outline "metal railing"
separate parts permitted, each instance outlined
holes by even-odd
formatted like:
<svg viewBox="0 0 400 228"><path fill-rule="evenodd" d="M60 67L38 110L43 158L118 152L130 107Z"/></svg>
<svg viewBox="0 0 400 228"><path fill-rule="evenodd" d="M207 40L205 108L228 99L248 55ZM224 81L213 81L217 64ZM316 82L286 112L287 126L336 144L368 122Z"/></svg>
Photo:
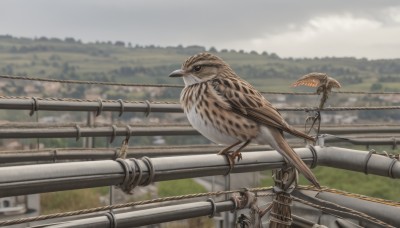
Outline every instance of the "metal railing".
<svg viewBox="0 0 400 228"><path fill-rule="evenodd" d="M35 161L59 161L53 164L17 165L6 167L0 167L0 197L103 186L116 185L128 192L138 185L145 186L153 182L186 178L222 175L226 174L229 168L226 158L215 154L221 147L213 146L198 146L189 148L180 147L162 148L131 148L127 150L128 159L118 159L118 149L58 149L24 152L0 153L0 157L3 163L19 163ZM180 104L173 102L138 102L118 100L89 100L77 99L0 97L0 109L15 110L28 110L32 116L38 110L55 111L72 111L95 112L98 116L104 111L116 112L120 115L126 112L161 112L182 113ZM9 126L0 128L0 138L74 138L78 140L82 137L110 137L111 143L117 137L175 135L200 135L197 131L189 126L119 126L115 125L91 127L75 125L71 126L44 127L40 126L22 127ZM118 227L129 227L156 223L200 216L237 209L233 201L226 200L219 202L197 202L184 205L173 205L161 208L146 209L118 214L111 214L54 225L53 227L81 227L87 225L102 227L109 227L118 223ZM398 160L369 152L333 147L311 147L294 149L310 167L326 166L400 179L400 164ZM347 142L358 145L392 145L395 149L400 131L400 125L374 126L354 126L348 127L322 126L320 132L323 143ZM252 172L280 168L286 163L281 155L274 151L267 151L268 147L261 146L246 148L243 153L243 160L237 163L232 173ZM383 205L374 205L373 209L367 210L362 207L370 207L372 203L362 203L326 194L319 194L318 197L333 202L341 203L347 207L376 217L395 226L400 225L400 220L392 214L399 209L388 208ZM380 107L329 107L320 111L377 110L400 109L400 106L384 106ZM304 220L305 213L294 217L294 223L313 225L319 221L320 217L315 222ZM317 111L315 107L307 108L288 107L278 109L282 111ZM349 214L350 219L358 219L366 224L377 224L366 219ZM333 219L344 215L327 209ZM386 138L376 139L373 134L388 134ZM305 207L297 202L293 205L294 210ZM64 162L74 160L101 160L97 161ZM309 198L297 195L300 198L316 203ZM322 203L316 211L324 211Z"/></svg>
<svg viewBox="0 0 400 228"><path fill-rule="evenodd" d="M198 155L180 156L134 159L123 159L99 161L74 162L4 167L0 167L1 178L0 183L0 197L64 190L113 185L123 185L129 188L139 185L147 185L153 182L186 178L220 175L226 174L229 169L225 156L209 155ZM331 147L311 147L294 149L304 161L313 167L317 165L326 166L372 174L400 179L400 162L391 158L366 152L341 148ZM283 157L275 151L262 152L243 152L243 159L235 165L232 173L252 172L278 168L285 164Z"/></svg>

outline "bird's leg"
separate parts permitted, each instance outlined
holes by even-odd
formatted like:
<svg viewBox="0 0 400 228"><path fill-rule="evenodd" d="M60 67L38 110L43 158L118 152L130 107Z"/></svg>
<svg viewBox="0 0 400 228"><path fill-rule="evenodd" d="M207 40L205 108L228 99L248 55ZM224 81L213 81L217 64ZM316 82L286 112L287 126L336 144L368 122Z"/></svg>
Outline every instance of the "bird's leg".
<svg viewBox="0 0 400 228"><path fill-rule="evenodd" d="M233 168L235 164L235 159L236 157L239 162L242 158L241 152L239 152L251 142L251 140L248 140L242 144L238 149L233 152L229 151L232 148L243 142L239 141L225 148L218 153L218 155L224 155L226 156L229 163L230 168L226 175L230 173Z"/></svg>
<svg viewBox="0 0 400 228"><path fill-rule="evenodd" d="M218 152L218 155L226 155L228 153L230 152L228 151L237 145L241 143L241 141L239 141L223 149Z"/></svg>
<svg viewBox="0 0 400 228"><path fill-rule="evenodd" d="M227 159L229 163L230 168L226 174L224 175L228 175L231 171L233 169L235 162L233 157L233 160L230 154L231 152L229 150L234 147L241 143L241 141L239 141L223 149L218 152L218 155L224 155Z"/></svg>
<svg viewBox="0 0 400 228"><path fill-rule="evenodd" d="M317 134L318 136L320 129L320 124L321 118L320 111L317 111L314 116L309 116L306 118L305 125L306 126L308 121L311 120L312 122L311 126L307 133L308 135L314 127L315 124L318 120L318 125Z"/></svg>
<svg viewBox="0 0 400 228"><path fill-rule="evenodd" d="M252 140L247 140L246 142L235 151L231 154L231 155L234 161L235 158L237 158L238 163L242 158L241 152L240 151L248 145L251 141Z"/></svg>

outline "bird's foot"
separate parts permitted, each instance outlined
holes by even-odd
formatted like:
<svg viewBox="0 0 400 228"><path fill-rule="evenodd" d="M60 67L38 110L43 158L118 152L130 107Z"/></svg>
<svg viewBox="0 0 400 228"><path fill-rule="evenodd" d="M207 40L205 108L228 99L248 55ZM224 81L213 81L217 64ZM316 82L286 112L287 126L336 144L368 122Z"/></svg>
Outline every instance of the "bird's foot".
<svg viewBox="0 0 400 228"><path fill-rule="evenodd" d="M228 161L230 167L228 171L225 175L227 175L231 172L235 165L235 159L237 158L238 163L242 158L242 156L240 151L227 151L223 150L219 152L218 155L222 155L226 157Z"/></svg>
<svg viewBox="0 0 400 228"><path fill-rule="evenodd" d="M240 151L236 151L232 153L230 153L230 155L234 161L235 159L236 158L237 158L237 162L240 162L238 161L242 160L242 155Z"/></svg>

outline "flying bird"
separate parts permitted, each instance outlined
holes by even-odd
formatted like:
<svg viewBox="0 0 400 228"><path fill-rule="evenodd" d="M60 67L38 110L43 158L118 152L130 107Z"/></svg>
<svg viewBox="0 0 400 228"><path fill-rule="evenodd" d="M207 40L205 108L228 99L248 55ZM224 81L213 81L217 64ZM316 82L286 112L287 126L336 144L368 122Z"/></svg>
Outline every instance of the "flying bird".
<svg viewBox="0 0 400 228"><path fill-rule="evenodd" d="M226 62L220 58L210 53L201 53L190 57L183 63L181 68L172 72L169 77L182 77L184 81L185 86L181 93L180 101L186 115L191 125L204 136L215 143L229 145L218 153L218 154L227 156L232 170L234 163L236 157L238 161L242 158L240 151L250 143L253 142L259 144L269 144L276 150L292 165L317 187L321 187L316 178L308 167L288 144L284 137L283 132L311 141L315 141L315 139L295 129L287 123L280 114L265 97L249 83L238 76Z"/></svg>

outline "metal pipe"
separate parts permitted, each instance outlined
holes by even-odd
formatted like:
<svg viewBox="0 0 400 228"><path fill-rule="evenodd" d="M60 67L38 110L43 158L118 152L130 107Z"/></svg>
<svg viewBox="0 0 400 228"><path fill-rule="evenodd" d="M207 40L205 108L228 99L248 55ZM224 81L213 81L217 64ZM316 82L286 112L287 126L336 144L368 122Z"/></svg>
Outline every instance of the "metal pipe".
<svg viewBox="0 0 400 228"><path fill-rule="evenodd" d="M9 163L14 163L33 162L38 163L59 162L67 160L104 160L117 159L119 148L95 148L91 149L85 148L62 148L60 149L56 148L54 149L31 150L9 151L2 151L0 154L0 161L2 161L0 166L9 165ZM127 150L127 158L140 158L144 156L154 157L175 156L203 154L215 154L225 147L221 146L215 145L199 145L181 146L165 145L163 146L141 147L129 147ZM246 152L272 150L269 146L252 145L245 148L241 151ZM296 145L295 147L300 147L300 145Z"/></svg>
<svg viewBox="0 0 400 228"><path fill-rule="evenodd" d="M356 198L324 191L319 192L306 190L297 190L293 192L293 195L309 202L322 206L331 208L337 210L337 212L333 211L328 211L341 217L353 219L360 220L360 218L356 216L351 216L345 213L344 213L343 209L337 207L336 208L334 204L344 207L349 208L356 211L362 212L370 216L385 222L395 227L400 227L400 220L398 216L400 213L400 208L392 206ZM332 205L327 204L318 200L319 199L333 203ZM365 220L364 223L369 221Z"/></svg>
<svg viewBox="0 0 400 228"><path fill-rule="evenodd" d="M375 126L361 125L363 126L353 127L354 126L349 127L345 126L337 127L330 127L332 126L327 127L321 126L321 131L320 129L321 134L346 135L344 134L361 134L374 133L378 134L389 133L395 133L399 134L400 132L400 126L396 125L390 126Z"/></svg>
<svg viewBox="0 0 400 228"><path fill-rule="evenodd" d="M125 127L115 127L115 131L113 127L97 127L93 128L87 127L60 127L56 128L0 128L0 138L75 138L79 139L81 137L112 137L115 133L115 136L127 136L129 130ZM138 136L147 136L170 135L199 135L199 133L194 129L190 127L176 127L172 126L170 127L131 127L131 135Z"/></svg>
<svg viewBox="0 0 400 228"><path fill-rule="evenodd" d="M214 214L211 202L187 202L170 205L168 203L158 203L131 208L115 211L114 217L117 227L133 227L147 225L196 217L210 215ZM324 205L327 211L305 205L299 202L294 202L292 207L293 213L293 224L302 227L313 227L319 224L327 227L338 222L342 216L347 220L340 220L350 227L362 227L357 224L374 227L376 224L363 218L344 213L339 210L333 211L329 210L330 206ZM111 227L111 217L101 213L97 213L93 215L80 216L75 216L67 218L51 219L37 223L33 227L37 227L39 223L41 227L64 228L97 227ZM400 220L395 216L399 209L395 207L392 212L393 207L385 205L379 204L375 207L370 207L376 204L371 202L333 194L336 197L331 201L340 204L343 202L347 202L348 198L356 200L356 204L361 203L360 207L365 210L371 209L373 214L372 216L392 225L396 225ZM235 209L234 203L230 200L220 201L215 203L215 213L231 211ZM304 199L300 194L305 193L306 196L322 198L319 194L324 194L328 192L318 192L306 190L294 191L297 197ZM267 203L271 201L261 198L258 205ZM383 217L379 216L388 210L390 213ZM353 209L351 201L348 208ZM248 208L244 211L248 214ZM362 209L357 211L363 212ZM393 220L397 220L392 223Z"/></svg>
<svg viewBox="0 0 400 228"><path fill-rule="evenodd" d="M156 103L136 102L138 103L120 101L122 102L94 101L78 101L80 100L73 101L53 100L31 99L12 99L0 99L0 109L28 110L34 109L36 111L42 110L49 111L98 111L101 109L100 111L127 112L147 112L150 106L151 112L183 112L180 104Z"/></svg>
<svg viewBox="0 0 400 228"><path fill-rule="evenodd" d="M117 161L110 160L102 161L73 162L63 163L0 167L1 178L0 181L0 197L45 192L83 188L116 185L123 183L126 175L124 166ZM154 176L153 181L174 180L176 179L227 174L229 167L225 157L214 154L209 155L202 155L180 156L153 158L151 160ZM277 168L283 165L284 161L280 155L276 152L267 153L265 152L255 152L249 153L247 152L242 154L244 159L237 164L232 172L247 172L258 171ZM125 159L126 164L131 170L135 170L135 178L139 179L139 170L142 170L142 177L138 183L142 185L148 182L150 170L148 165L141 159L137 160L137 165L133 160ZM312 162L312 154L308 149L305 148L297 150L308 164Z"/></svg>
<svg viewBox="0 0 400 228"><path fill-rule="evenodd" d="M37 110L54 111L111 111L123 113L124 112L148 112L151 108L151 112L183 112L183 111L179 103L149 103L141 101L136 102L117 100L112 101L108 100L102 101L73 99L67 100L68 99L48 98L31 98L33 99L25 98L3 98L0 99L0 109L28 110L39 111ZM400 109L400 106L386 106L384 107L327 107L321 110L324 111L344 111L367 110ZM316 111L319 109L315 107L287 107L283 108L278 108L279 111Z"/></svg>
<svg viewBox="0 0 400 228"><path fill-rule="evenodd" d="M60 163L4 167L0 167L1 178L0 183L0 197L55 191L122 184L124 181L137 180L139 185L146 185L152 182L207 176L224 175L230 169L225 157L214 154L208 155L198 155L163 157L148 159L138 159L136 163L130 159L123 160L128 170L135 170L135 172L126 172L123 164L114 160ZM369 156L368 152L332 147L315 147L316 161L313 156L314 152L308 148L294 149L307 164L317 163L321 165L362 172L396 178L400 178L400 162L396 161L384 156L372 154L369 159L365 159ZM232 173L252 172L280 168L285 162L281 155L275 151L261 152L243 152L243 159L235 165ZM139 175L141 169L143 176L139 179Z"/></svg>
<svg viewBox="0 0 400 228"><path fill-rule="evenodd" d="M112 126L106 127L74 127L68 126L66 127L37 127L0 128L0 138L75 138L79 139L81 137L107 137L120 136L127 136L129 133L128 127L116 127L115 130ZM132 126L130 134L136 136L148 136L171 135L197 135L201 134L191 127L189 126ZM337 133L356 134L362 132L365 134L372 133L400 133L400 127L387 127L380 129L373 129L365 127L354 128L345 130L341 130L334 127L321 128L321 134L330 134ZM339 141L348 142L361 145L391 145L398 142L391 137L387 139L368 139L370 138L356 139L336 138L328 137L327 141L335 142Z"/></svg>
<svg viewBox="0 0 400 228"><path fill-rule="evenodd" d="M324 142L327 143L347 142L355 145L390 145L396 147L400 138L400 137L393 137L389 136L386 138L379 138L381 139L373 138L352 138L352 136L347 137L349 138L338 137L340 138L332 137L328 137L324 139Z"/></svg>
<svg viewBox="0 0 400 228"><path fill-rule="evenodd" d="M400 162L385 156L374 154L369 154L369 152L335 147L317 147L318 165L325 166L354 171L372 174L389 177L396 178L400 178Z"/></svg>
<svg viewBox="0 0 400 228"><path fill-rule="evenodd" d="M135 227L166 222L197 217L211 215L213 214L213 205L209 202L194 202L196 203L191 203L147 209L122 213L114 214L115 222L119 228L128 227ZM76 220L55 225L45 226L51 228L82 228L89 227L108 228L112 225L110 220L106 215L102 216L84 219ZM215 213L234 210L235 206L232 201L228 200L229 201L215 202Z"/></svg>
<svg viewBox="0 0 400 228"><path fill-rule="evenodd" d="M36 193L56 191L103 186L116 185L123 182L125 176L123 168L118 162L112 161L94 161L90 162L76 162L51 164L29 165L23 166L1 167L0 172L2 177L0 181L0 197L22 195Z"/></svg>

